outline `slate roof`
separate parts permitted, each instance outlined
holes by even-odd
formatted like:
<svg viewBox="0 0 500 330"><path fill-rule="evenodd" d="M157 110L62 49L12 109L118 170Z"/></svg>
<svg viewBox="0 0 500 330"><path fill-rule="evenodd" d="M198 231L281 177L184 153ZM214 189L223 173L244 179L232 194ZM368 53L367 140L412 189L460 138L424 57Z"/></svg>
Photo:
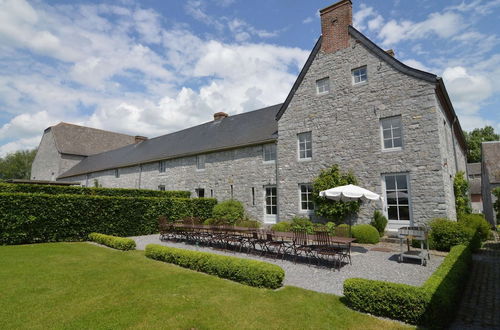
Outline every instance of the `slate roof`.
<svg viewBox="0 0 500 330"><path fill-rule="evenodd" d="M500 141L494 141L490 142L482 142L482 157L485 169L487 174L489 178L489 182L492 184L500 184Z"/></svg>
<svg viewBox="0 0 500 330"><path fill-rule="evenodd" d="M128 135L87 127L62 122L54 126L47 128L51 130L54 137L57 150L61 153L66 154L86 156L99 153L118 148L135 143L135 137Z"/></svg>
<svg viewBox="0 0 500 330"><path fill-rule="evenodd" d="M208 122L203 124L127 146L87 157L72 168L58 177L62 178L115 168L123 167L173 158L198 154L256 144L275 141L277 137L278 126L275 117L282 104L272 106Z"/></svg>

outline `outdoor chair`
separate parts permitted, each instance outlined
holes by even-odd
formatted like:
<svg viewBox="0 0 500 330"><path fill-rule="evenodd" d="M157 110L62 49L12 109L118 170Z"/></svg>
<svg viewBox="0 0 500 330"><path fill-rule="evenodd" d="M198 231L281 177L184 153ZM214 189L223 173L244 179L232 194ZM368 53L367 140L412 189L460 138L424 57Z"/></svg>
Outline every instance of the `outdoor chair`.
<svg viewBox="0 0 500 330"><path fill-rule="evenodd" d="M172 232L172 228L171 223L170 225L166 216L159 216L158 221L158 225L160 236L160 240L164 240L169 239Z"/></svg>
<svg viewBox="0 0 500 330"><path fill-rule="evenodd" d="M327 262L331 259L334 265L338 264L340 270L340 262L338 252L336 248L332 244L330 241L330 237L327 231L316 231L315 233L316 237L317 245L315 249L316 254L318 257L318 259L322 259Z"/></svg>
<svg viewBox="0 0 500 330"><path fill-rule="evenodd" d="M293 230L293 242L289 249L293 249L294 259L294 263L296 263L297 256L302 256L307 259L309 266L312 257L314 257L314 245L308 244L308 239L306 230Z"/></svg>
<svg viewBox="0 0 500 330"><path fill-rule="evenodd" d="M286 242L282 240L278 240L273 236L275 236L273 231L270 231L266 232L266 252L270 252L275 254L275 259L277 258L279 254L282 254L282 259L284 259L285 255L285 248Z"/></svg>

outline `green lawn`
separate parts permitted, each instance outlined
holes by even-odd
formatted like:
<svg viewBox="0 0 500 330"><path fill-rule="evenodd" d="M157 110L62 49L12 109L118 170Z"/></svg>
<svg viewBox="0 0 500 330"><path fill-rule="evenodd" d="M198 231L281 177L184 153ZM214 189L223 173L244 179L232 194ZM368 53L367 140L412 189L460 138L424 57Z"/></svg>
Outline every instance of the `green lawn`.
<svg viewBox="0 0 500 330"><path fill-rule="evenodd" d="M108 328L179 328L183 329L266 328L296 329L313 328L379 329L402 328L401 324L379 319L350 310L342 304L337 296L313 292L293 287L288 287L275 291L250 287L149 259L144 256L142 251L123 252L83 243L52 243L20 246L0 246L0 329L41 328L83 328L87 329Z"/></svg>

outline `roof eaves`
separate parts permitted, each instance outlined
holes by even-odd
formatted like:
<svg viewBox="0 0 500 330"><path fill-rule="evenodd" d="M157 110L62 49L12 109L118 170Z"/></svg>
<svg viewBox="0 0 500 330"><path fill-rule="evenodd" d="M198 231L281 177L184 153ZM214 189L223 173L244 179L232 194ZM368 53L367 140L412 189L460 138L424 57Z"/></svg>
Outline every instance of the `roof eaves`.
<svg viewBox="0 0 500 330"><path fill-rule="evenodd" d="M317 41L307 60L299 74L296 80L287 96L285 101L276 115L276 120L279 120L283 114L286 110L294 95L297 90L300 86L309 68L320 49L321 48L322 36L320 36Z"/></svg>
<svg viewBox="0 0 500 330"><path fill-rule="evenodd" d="M117 166L111 167L104 167L88 171L84 171L73 173L68 173L72 170L70 169L57 177L59 179L71 177L96 172L108 170L117 168L121 168L133 166L143 164L151 163L163 160L169 160L179 158L192 156L201 154L205 154L215 152L222 151L263 144L272 142L276 142L277 138L269 138L271 139L266 139L243 144L226 147L212 149L175 155L150 159L146 161L140 162L135 162L125 163Z"/></svg>

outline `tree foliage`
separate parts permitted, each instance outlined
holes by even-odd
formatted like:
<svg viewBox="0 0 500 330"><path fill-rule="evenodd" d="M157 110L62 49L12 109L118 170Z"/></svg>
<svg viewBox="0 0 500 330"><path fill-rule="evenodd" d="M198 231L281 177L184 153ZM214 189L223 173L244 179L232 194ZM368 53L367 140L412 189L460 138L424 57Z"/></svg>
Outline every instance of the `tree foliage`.
<svg viewBox="0 0 500 330"><path fill-rule="evenodd" d="M8 154L4 157L0 159L0 179L30 179L31 171L31 166L37 151L37 148L32 150L20 150L13 153Z"/></svg>
<svg viewBox="0 0 500 330"><path fill-rule="evenodd" d="M467 157L467 161L470 163L477 162L481 162L481 143L489 141L496 141L500 140L500 135L495 133L493 126L486 126L483 128L475 128L471 133L465 132L464 133L466 140L468 150Z"/></svg>
<svg viewBox="0 0 500 330"><path fill-rule="evenodd" d="M456 173L453 184L454 186L455 201L457 218L462 214L470 214L471 212L470 204L468 195L468 191L469 185L467 180L465 179L464 172L461 171Z"/></svg>
<svg viewBox="0 0 500 330"><path fill-rule="evenodd" d="M352 172L343 173L339 168L338 165L333 165L332 167L322 170L318 177L313 180L313 197L315 204L315 214L319 216L332 220L338 223L343 221L345 217L358 211L360 206L358 201L349 202L333 201L319 196L320 191L340 186L351 184L357 184L357 180Z"/></svg>

